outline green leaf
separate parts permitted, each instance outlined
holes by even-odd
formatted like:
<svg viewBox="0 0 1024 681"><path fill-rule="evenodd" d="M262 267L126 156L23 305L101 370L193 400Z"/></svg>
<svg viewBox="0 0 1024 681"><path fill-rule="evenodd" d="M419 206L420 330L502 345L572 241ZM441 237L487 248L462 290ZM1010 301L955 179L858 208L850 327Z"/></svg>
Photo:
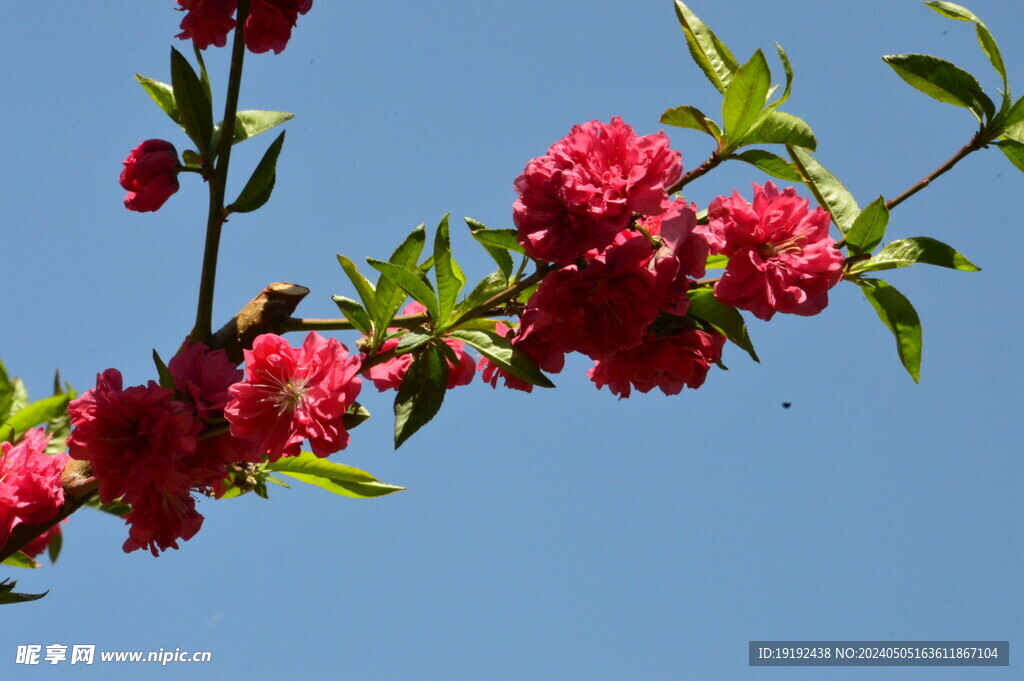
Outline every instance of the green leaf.
<svg viewBox="0 0 1024 681"><path fill-rule="evenodd" d="M786 80L784 91L778 100L772 103L771 107L776 108L788 100L791 93L794 73L791 64L786 53L780 44L776 42L777 53L783 66Z"/></svg>
<svg viewBox="0 0 1024 681"><path fill-rule="evenodd" d="M706 262L706 270L724 269L728 263L728 256L720 254L718 255L709 255Z"/></svg>
<svg viewBox="0 0 1024 681"><path fill-rule="evenodd" d="M553 388L554 384L540 371L526 354L512 346L509 340L491 331L466 328L453 331L449 334L452 338L461 340L475 348L492 362L512 375L533 385L549 388Z"/></svg>
<svg viewBox="0 0 1024 681"><path fill-rule="evenodd" d="M710 288L698 288L688 291L690 303L688 314L701 319L710 324L732 342L747 352L756 363L760 361L755 351L747 329L745 321L739 311L717 300Z"/></svg>
<svg viewBox="0 0 1024 681"><path fill-rule="evenodd" d="M477 230L472 233L474 237L482 244L522 254L526 254L524 248L518 243L517 236L517 231L513 229L486 229L482 230Z"/></svg>
<svg viewBox="0 0 1024 681"><path fill-rule="evenodd" d="M12 414L22 410L28 406L29 402L29 396L24 382L19 378L15 378L12 382L14 392L10 410L11 415Z"/></svg>
<svg viewBox="0 0 1024 681"><path fill-rule="evenodd" d="M733 158L746 162L756 167L772 177L792 182L801 182L801 176L790 162L770 152L757 149L751 149L733 155Z"/></svg>
<svg viewBox="0 0 1024 681"><path fill-rule="evenodd" d="M199 75L206 99L211 102L211 109L213 100L211 84L202 51L193 42L193 49L195 57L200 68Z"/></svg>
<svg viewBox="0 0 1024 681"><path fill-rule="evenodd" d="M246 213L254 211L266 204L270 198L276 182L276 166L284 141L286 132L282 132L269 147L262 158L237 199L227 208L228 212Z"/></svg>
<svg viewBox="0 0 1024 681"><path fill-rule="evenodd" d="M152 352L153 360L157 370L160 386L170 390L175 390L175 381L167 366L159 355L155 348Z"/></svg>
<svg viewBox="0 0 1024 681"><path fill-rule="evenodd" d="M394 404L395 423L394 428L394 440L396 449L438 413L445 397L449 371L447 362L435 346L429 344L422 353L415 356L400 385Z"/></svg>
<svg viewBox="0 0 1024 681"><path fill-rule="evenodd" d="M496 263L506 279L511 276L514 264L511 256L505 248L501 247L492 246L478 240L484 248ZM476 232L482 230L487 232L487 228L480 222L470 218L464 218L464 219L472 234L476 239Z"/></svg>
<svg viewBox="0 0 1024 681"><path fill-rule="evenodd" d="M698 130L706 133L717 140L721 139L722 135L721 131L716 124L698 109L692 106L680 106L665 111L660 118L660 122L671 126Z"/></svg>
<svg viewBox="0 0 1024 681"><path fill-rule="evenodd" d="M121 518L123 518L132 511L131 506L120 501L115 501L107 504L101 503L96 495L92 495L83 505Z"/></svg>
<svg viewBox="0 0 1024 681"><path fill-rule="evenodd" d="M1 360L0 363L0 423L6 422L11 413L14 400L14 386L7 373L6 368Z"/></svg>
<svg viewBox="0 0 1024 681"><path fill-rule="evenodd" d="M856 255L870 253L881 241L885 233L889 218L889 212L884 197L880 197L870 204L858 215L845 237L850 255Z"/></svg>
<svg viewBox="0 0 1024 681"><path fill-rule="evenodd" d="M1024 173L1024 144L1015 140L999 140L996 144L1012 164Z"/></svg>
<svg viewBox="0 0 1024 681"><path fill-rule="evenodd" d="M994 115L995 108L973 75L947 61L934 56L918 54L886 55L883 60L893 68L899 76L912 86L937 100L966 108L974 112L979 119L990 118Z"/></svg>
<svg viewBox="0 0 1024 681"><path fill-rule="evenodd" d="M344 296L334 295L332 299L342 313L353 326L367 336L372 335L372 325L369 317L366 311L358 302Z"/></svg>
<svg viewBox="0 0 1024 681"><path fill-rule="evenodd" d="M182 54L172 47L171 64L172 86L175 101L177 105L181 125L204 156L210 157L213 128L212 105L199 78L189 63Z"/></svg>
<svg viewBox="0 0 1024 681"><path fill-rule="evenodd" d="M349 466L339 464L316 456L312 453L303 451L299 456L282 458L275 462L266 464L266 470L280 473L305 483L315 485L339 495L357 498L374 498L405 489L405 488L380 482L368 472Z"/></svg>
<svg viewBox="0 0 1024 681"><path fill-rule="evenodd" d="M1024 122L1020 122L1005 128L1002 132L1002 138L1008 140L1015 141L1024 144Z"/></svg>
<svg viewBox="0 0 1024 681"><path fill-rule="evenodd" d="M341 266L355 288L364 307L371 315L374 313L376 302L376 292L374 287L359 271L356 265L345 256L338 254L337 258Z"/></svg>
<svg viewBox="0 0 1024 681"><path fill-rule="evenodd" d="M978 41L983 50L989 58L994 68L1002 79L1004 92L1009 94L1009 86L1004 61L996 41L986 26L973 12L962 6L954 3L937 0L933 0L924 3L929 7L945 17L956 20L976 23Z"/></svg>
<svg viewBox="0 0 1024 681"><path fill-rule="evenodd" d="M391 263L368 258L367 262L381 273L384 279L392 282L421 304L425 306L431 318L435 320L439 319L439 303L436 295L427 283L410 270Z"/></svg>
<svg viewBox="0 0 1024 681"><path fill-rule="evenodd" d="M755 124L740 142L740 146L756 144L784 144L804 148L812 151L816 149L817 142L813 132L808 124L800 118L781 111L772 111L762 120Z"/></svg>
<svg viewBox="0 0 1024 681"><path fill-rule="evenodd" d="M171 85L146 77L139 74L135 74L136 79L145 91L151 98L176 124L181 125L180 117L174 95L173 89Z"/></svg>
<svg viewBox="0 0 1024 681"><path fill-rule="evenodd" d="M31 558L22 551L19 551L14 554L3 561L2 564L6 566L29 569L34 569L42 567L41 564Z"/></svg>
<svg viewBox="0 0 1024 681"><path fill-rule="evenodd" d="M896 289L884 281L869 279L855 280L865 296L874 308L882 322L888 327L895 337L900 360L915 382L919 382L922 346L922 331L919 318L912 304Z"/></svg>
<svg viewBox="0 0 1024 681"><path fill-rule="evenodd" d="M256 110L237 111L232 144L237 144L273 128L294 118L296 114L285 112ZM223 121L215 127L213 138L213 146L216 147L220 138Z"/></svg>
<svg viewBox="0 0 1024 681"><path fill-rule="evenodd" d="M1012 104L1006 113L1002 121L1003 131L1019 123L1024 120L1024 96Z"/></svg>
<svg viewBox="0 0 1024 681"><path fill-rule="evenodd" d="M947 244L928 237L914 237L891 242L872 258L854 265L850 272L855 274L906 267L916 264L926 264L950 268L962 271L980 271L980 269L961 254Z"/></svg>
<svg viewBox="0 0 1024 681"><path fill-rule="evenodd" d="M852 227L860 211L855 199L837 178L808 153L801 149L789 145L788 149L791 157L803 177L806 184L820 205L830 212L832 218L844 236Z"/></svg>
<svg viewBox="0 0 1024 681"><path fill-rule="evenodd" d="M63 543L63 532L57 532L52 538L47 547L47 551L51 564L56 563L61 551Z"/></svg>
<svg viewBox="0 0 1024 681"><path fill-rule="evenodd" d="M342 417L343 424L346 430L351 430L359 426L371 417L371 414L366 407L357 402L353 402Z"/></svg>
<svg viewBox="0 0 1024 681"><path fill-rule="evenodd" d="M373 320L375 331L373 350L378 349L385 336L383 331L402 305L406 298L403 289L382 274L377 281ZM412 231L393 253L389 262L401 268L411 269L416 267L426 239L425 224L420 224Z"/></svg>
<svg viewBox="0 0 1024 681"><path fill-rule="evenodd" d="M724 94L739 65L730 51L706 25L680 0L675 0L676 13L685 36L690 53L694 61L705 74L718 91Z"/></svg>
<svg viewBox="0 0 1024 681"><path fill-rule="evenodd" d="M432 340L435 336L416 332L409 332L401 336L398 344L395 348L395 354L399 355L408 353L418 349Z"/></svg>
<svg viewBox="0 0 1024 681"><path fill-rule="evenodd" d="M20 438L26 431L35 426L44 424L66 413L67 407L71 397L67 395L56 395L34 402L27 407L12 415L8 420L6 425L10 426L13 430L13 440Z"/></svg>
<svg viewBox="0 0 1024 681"><path fill-rule="evenodd" d="M438 314L436 318L439 327L443 328L448 321L455 306L456 301L466 282L465 276L459 268L451 253L449 229L449 214L445 214L437 228L434 245L434 268L436 279L438 303Z"/></svg>
<svg viewBox="0 0 1024 681"><path fill-rule="evenodd" d="M12 590L16 587L17 582L4 579L0 584L0 604L8 604L32 601L40 599L47 595L48 591L41 594L32 594L16 593Z"/></svg>
<svg viewBox="0 0 1024 681"><path fill-rule="evenodd" d="M469 295L457 305L454 315L457 319L459 315L463 314L477 306L482 304L494 296L505 290L508 286L508 281L504 273L499 271L492 273L479 282Z"/></svg>
<svg viewBox="0 0 1024 681"><path fill-rule="evenodd" d="M767 62L762 51L758 50L734 75L725 93L722 108L724 128L727 140L731 143L738 143L758 119L766 104L771 77Z"/></svg>

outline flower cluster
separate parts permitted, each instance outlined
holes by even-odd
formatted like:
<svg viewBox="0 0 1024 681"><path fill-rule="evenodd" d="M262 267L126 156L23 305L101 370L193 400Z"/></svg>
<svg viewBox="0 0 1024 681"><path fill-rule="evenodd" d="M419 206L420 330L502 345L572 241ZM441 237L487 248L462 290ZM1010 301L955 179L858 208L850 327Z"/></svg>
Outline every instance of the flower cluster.
<svg viewBox="0 0 1024 681"><path fill-rule="evenodd" d="M709 207L709 224L697 226L696 207L669 196L666 189L682 173L680 154L669 149L665 134L639 136L617 117L608 124L595 121L574 127L566 137L552 145L544 156L532 160L514 184L519 197L512 208L519 242L530 257L554 265L527 303L516 330L503 325L497 330L545 372L561 371L566 353L579 351L596 361L588 374L599 388L605 386L621 397L658 388L668 395L701 386L712 363L720 362L725 338L705 321L688 316L688 292L704 274L709 254L728 256L728 266L712 290L717 300L766 320L776 312L810 315L821 311L827 303L827 291L842 278L843 258L828 234L830 215L820 208L812 211L791 187L781 192L772 183L756 186L753 206L737 195L716 198ZM533 387L483 359L484 380L495 386L501 376L509 387L528 391Z"/></svg>
<svg viewBox="0 0 1024 681"><path fill-rule="evenodd" d="M41 428L35 428L26 432L18 444L0 443L0 547L6 542L15 528L22 524L37 524L54 520L65 500L62 482L62 474L69 457L65 454L47 455L46 450L50 437ZM22 549L27 555L34 556L43 550L60 530L56 526Z"/></svg>
<svg viewBox="0 0 1024 681"><path fill-rule="evenodd" d="M192 537L200 528L204 518L197 512L193 493L222 496L232 464L257 463L297 454L302 440L309 439L314 453L322 457L346 447L349 438L341 419L359 391L358 357L350 357L342 344L311 332L301 348L292 348L282 337L266 334L255 339L252 351L246 351L246 374L234 366L223 350L210 350L203 344L186 344L167 366L174 387L167 387L154 383L124 388L121 373L111 368L97 377L97 386L69 404L69 412L74 429L68 441L71 458L87 461L99 483L98 492L103 504L119 500L131 506L129 537L123 547L126 553L143 547L156 554Z"/></svg>
<svg viewBox="0 0 1024 681"><path fill-rule="evenodd" d="M300 14L305 15L312 8L312 0L251 0L250 11L245 23L244 38L247 48L254 53L262 53L272 50L277 54L285 49ZM182 30L176 37L192 40L198 49L205 49L212 45L222 47L226 45L228 35L237 25L235 17L238 0L178 0L179 7L186 12L180 26Z"/></svg>

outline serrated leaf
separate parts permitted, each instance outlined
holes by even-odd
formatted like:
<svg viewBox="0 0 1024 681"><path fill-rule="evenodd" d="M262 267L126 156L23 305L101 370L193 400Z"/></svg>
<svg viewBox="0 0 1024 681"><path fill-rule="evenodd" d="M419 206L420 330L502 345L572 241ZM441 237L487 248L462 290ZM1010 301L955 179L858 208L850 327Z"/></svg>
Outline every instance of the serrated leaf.
<svg viewBox="0 0 1024 681"><path fill-rule="evenodd" d="M47 553L50 560L51 564L55 564L59 557L63 543L63 531L59 531L54 534L47 547Z"/></svg>
<svg viewBox="0 0 1024 681"><path fill-rule="evenodd" d="M374 314L376 302L376 294L375 287L359 271L356 265L348 258L338 253L337 258L342 268L352 283L359 297L368 313L372 316Z"/></svg>
<svg viewBox="0 0 1024 681"><path fill-rule="evenodd" d="M882 58L902 79L915 88L940 101L969 109L981 120L993 117L995 109L992 102L983 91L975 77L966 71L948 61L930 55L916 54L904 54L902 55L888 55Z"/></svg>
<svg viewBox="0 0 1024 681"><path fill-rule="evenodd" d="M889 218L889 212L884 197L880 197L866 207L856 218L850 230L845 236L850 255L856 255L870 253L881 241L885 233Z"/></svg>
<svg viewBox="0 0 1024 681"><path fill-rule="evenodd" d="M448 322L457 299L466 282L465 278L454 259L451 251L449 229L449 213L442 218L436 232L434 246L434 268L436 279L438 305L437 324L440 329Z"/></svg>
<svg viewBox="0 0 1024 681"><path fill-rule="evenodd" d="M769 67L762 51L758 49L751 58L734 75L725 93L722 108L724 128L727 140L734 144L738 143L758 119L766 104L769 89L771 85Z"/></svg>
<svg viewBox="0 0 1024 681"><path fill-rule="evenodd" d="M0 423L6 422L11 412L14 399L14 384L10 379L2 361L0 361Z"/></svg>
<svg viewBox="0 0 1024 681"><path fill-rule="evenodd" d="M20 550L3 561L2 564L6 566L28 569L35 569L43 566Z"/></svg>
<svg viewBox="0 0 1024 681"><path fill-rule="evenodd" d="M752 344L745 321L739 311L719 301L714 296L711 288L698 288L691 290L687 293L690 303L688 314L701 319L709 323L729 340L747 352L756 363L760 361Z"/></svg>
<svg viewBox="0 0 1024 681"><path fill-rule="evenodd" d="M158 353L156 349L153 349L152 356L157 372L160 386L170 390L175 390L175 381L168 368Z"/></svg>
<svg viewBox="0 0 1024 681"><path fill-rule="evenodd" d="M496 333L488 331L464 328L450 332L451 337L463 341L476 349L493 363L510 374L533 385L549 388L553 388L554 384L541 372L526 354L512 346L508 339Z"/></svg>
<svg viewBox="0 0 1024 681"><path fill-rule="evenodd" d="M317 457L313 453L304 451L299 456L283 458L265 465L266 470L281 473L299 481L314 485L340 495L356 498L373 498L399 491L405 488L380 482L371 474L362 470Z"/></svg>
<svg viewBox="0 0 1024 681"><path fill-rule="evenodd" d="M776 108L788 100L791 93L794 74L791 64L786 53L780 44L776 42L777 53L783 66L786 80L784 91L778 100L772 103L772 107Z"/></svg>
<svg viewBox="0 0 1024 681"><path fill-rule="evenodd" d="M376 287L373 321L376 331L373 341L373 350L377 351L385 336L383 331L402 305L407 296L401 287L385 276L381 275L378 280ZM415 268L425 243L426 235L425 224L420 224L408 235L393 253L389 262L397 266L407 269Z"/></svg>
<svg viewBox="0 0 1024 681"><path fill-rule="evenodd" d="M729 50L707 26L680 0L675 0L675 9L692 58L718 91L724 94L734 74L738 68L738 63Z"/></svg>
<svg viewBox="0 0 1024 681"><path fill-rule="evenodd" d="M367 260L371 267L379 271L385 280L390 281L426 308L431 318L435 320L439 319L439 304L437 296L427 283L410 270L391 263L368 258ZM380 284L378 284L378 292L380 289Z"/></svg>
<svg viewBox="0 0 1024 681"><path fill-rule="evenodd" d="M346 430L352 430L371 418L371 414L366 407L357 402L353 402L342 417L343 424Z"/></svg>
<svg viewBox="0 0 1024 681"><path fill-rule="evenodd" d="M353 326L367 336L372 335L372 327L369 316L364 308L357 302L344 296L334 295L332 299L342 313Z"/></svg>
<svg viewBox="0 0 1024 681"><path fill-rule="evenodd" d="M1004 60L996 42L985 24L972 12L963 6L953 3L934 0L924 3L929 7L947 18L975 23L978 41L983 50L989 58L994 68L1002 79L1005 93L1009 94L1009 88Z"/></svg>
<svg viewBox="0 0 1024 681"><path fill-rule="evenodd" d="M213 100L212 89L208 73L202 51L193 42L193 49L196 60L200 68L199 73L200 81L202 85L206 99L211 102L211 108Z"/></svg>
<svg viewBox="0 0 1024 681"><path fill-rule="evenodd" d="M508 281L504 273L499 271L492 273L479 282L467 297L457 305L454 316L457 320L459 315L463 314L490 299L508 288Z"/></svg>
<svg viewBox="0 0 1024 681"><path fill-rule="evenodd" d="M11 415L5 425L9 426L13 432L12 440L17 440L28 430L33 427L44 424L66 413L67 406L71 398L67 395L56 395L32 403L27 407Z"/></svg>
<svg viewBox="0 0 1024 681"><path fill-rule="evenodd" d="M1015 140L999 140L996 144L1012 164L1024 173L1024 144Z"/></svg>
<svg viewBox="0 0 1024 681"><path fill-rule="evenodd" d="M515 252L521 254L525 254L525 251L518 241L517 236L517 231L513 229L485 229L483 230L477 230L472 233L474 237L482 244Z"/></svg>
<svg viewBox="0 0 1024 681"><path fill-rule="evenodd" d="M12 380L13 392L13 398L10 407L10 413L13 414L26 408L29 403L29 396L24 382L19 377Z"/></svg>
<svg viewBox="0 0 1024 681"><path fill-rule="evenodd" d="M40 599L47 595L48 591L41 594L32 594L16 593L12 590L16 587L17 582L4 579L0 584L0 604L8 604L33 601Z"/></svg>
<svg viewBox="0 0 1024 681"><path fill-rule="evenodd" d="M101 503L97 495L92 495L84 504L85 506L122 518L128 515L132 511L131 506L120 501L115 501L107 504Z"/></svg>
<svg viewBox="0 0 1024 681"><path fill-rule="evenodd" d="M1024 144L1024 122L1020 122L1007 127L1003 130L1001 135L1004 140L1010 140Z"/></svg>
<svg viewBox="0 0 1024 681"><path fill-rule="evenodd" d="M254 211L266 204L270 198L276 182L276 166L285 138L286 132L282 132L268 148L248 181L236 200L226 209L230 212L245 213Z"/></svg>
<svg viewBox="0 0 1024 681"><path fill-rule="evenodd" d="M927 237L915 237L894 241L887 245L877 254L868 260L856 264L850 271L855 274L906 267L916 264L926 264L964 271L981 271L978 267L950 246L937 240Z"/></svg>
<svg viewBox="0 0 1024 681"><path fill-rule="evenodd" d="M721 132L718 128L705 114L695 107L686 105L669 109L663 113L660 119L661 123L677 127L698 130L704 132L718 140L721 136Z"/></svg>
<svg viewBox="0 0 1024 681"><path fill-rule="evenodd" d="M394 427L394 445L396 449L437 414L444 400L449 374L448 364L435 345L428 345L421 354L415 356L400 385L394 403L395 422Z"/></svg>
<svg viewBox="0 0 1024 681"><path fill-rule="evenodd" d="M922 346L922 331L919 317L909 300L896 289L884 281L871 279L862 279L855 281L882 321L893 334L896 340L898 353L902 363L915 382L919 382Z"/></svg>
<svg viewBox="0 0 1024 681"><path fill-rule="evenodd" d="M172 86L168 84L143 76L139 74L134 74L137 80L144 90L163 112L164 111L176 124L181 125L181 121Z"/></svg>
<svg viewBox="0 0 1024 681"><path fill-rule="evenodd" d="M805 121L797 117L782 111L771 111L750 130L741 141L739 145L766 144L782 144L795 146L814 151L817 144L813 131Z"/></svg>
<svg viewBox="0 0 1024 681"><path fill-rule="evenodd" d="M1001 122L1004 130L1024 121L1024 96L1012 104L1007 111Z"/></svg>
<svg viewBox="0 0 1024 681"><path fill-rule="evenodd" d="M821 206L830 212L832 218L844 236L852 227L854 221L861 211L851 193L841 184L839 180L806 151L789 145L787 148L793 161L803 178L805 183Z"/></svg>
<svg viewBox="0 0 1024 681"><path fill-rule="evenodd" d="M732 157L750 164L756 167L772 177L792 182L801 182L801 176L792 164L777 155L767 151L756 149L751 149L733 155Z"/></svg>
<svg viewBox="0 0 1024 681"><path fill-rule="evenodd" d="M172 46L171 64L172 88L179 115L180 123L188 135L206 157L210 155L213 130L212 105L198 76L184 56Z"/></svg>
<svg viewBox="0 0 1024 681"><path fill-rule="evenodd" d="M479 241L498 266L500 271L504 274L506 278L511 276L514 264L511 256L506 249L489 245ZM473 235L479 230L487 231L487 228L480 222L470 218L464 218L467 225Z"/></svg>
<svg viewBox="0 0 1024 681"><path fill-rule="evenodd" d="M433 339L432 335L415 332L409 332L401 336L398 344L395 348L395 355L405 354L416 350L428 343Z"/></svg>
<svg viewBox="0 0 1024 681"><path fill-rule="evenodd" d="M296 114L285 112L256 110L237 111L232 144L237 144L269 130L294 118ZM217 146L220 138L223 122L220 122L215 128L213 136L213 147Z"/></svg>

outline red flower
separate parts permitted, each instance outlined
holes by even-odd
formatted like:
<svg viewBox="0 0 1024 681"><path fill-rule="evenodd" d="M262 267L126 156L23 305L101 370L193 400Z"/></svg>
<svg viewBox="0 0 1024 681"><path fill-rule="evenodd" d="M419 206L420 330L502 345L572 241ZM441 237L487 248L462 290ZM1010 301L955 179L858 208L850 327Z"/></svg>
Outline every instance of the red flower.
<svg viewBox="0 0 1024 681"><path fill-rule="evenodd" d="M228 33L235 27L236 23L233 17L237 7L237 0L178 0L178 4L187 12L180 25L182 32L175 37L183 39L192 39L197 49L205 49L211 45L225 47Z"/></svg>
<svg viewBox="0 0 1024 681"><path fill-rule="evenodd" d="M255 339L252 350L245 350L246 381L232 385L229 391L232 398L225 409L225 416L231 425L231 433L274 461L284 456L296 456L304 439L308 439L314 454L322 457L345 448L350 438L341 419L360 391L361 381L358 377L360 358L349 354L346 347L335 339L326 339L315 332L310 332L301 348L293 348L280 336L265 333Z"/></svg>
<svg viewBox="0 0 1024 681"><path fill-rule="evenodd" d="M399 388L413 358L411 353L406 353L375 365L367 370L367 374L379 391ZM447 389L469 384L472 380L476 370L476 363L466 350L462 341L446 337L443 342L452 349L459 361L455 364L448 360L448 380ZM424 313L427 309L418 302L411 302L402 311L401 315L412 315ZM381 345L380 352L387 352L396 348L400 341L398 337L386 341Z"/></svg>
<svg viewBox="0 0 1024 681"><path fill-rule="evenodd" d="M675 335L662 338L650 333L641 345L629 349L608 354L597 359L594 366L588 373L599 389L607 385L613 393L623 398L630 396L632 386L644 394L656 387L667 395L678 394L684 386L696 389L702 385L711 364L720 360L725 340L723 335L697 330L686 330Z"/></svg>
<svg viewBox="0 0 1024 681"><path fill-rule="evenodd" d="M564 352L578 351L593 356L631 347L641 342L648 326L655 318L662 307L678 268L678 262L670 258L663 259L649 267L653 254L650 242L644 236L637 236L623 244L611 247L581 268L573 265L547 275L529 302L529 308L537 310L536 324L545 328L553 344Z"/></svg>
<svg viewBox="0 0 1024 681"><path fill-rule="evenodd" d="M158 210L180 187L177 177L179 164L175 147L169 142L157 139L151 139L143 142L131 151L123 163L124 167L120 176L120 184L128 193L124 201L125 207L132 211L147 212Z"/></svg>
<svg viewBox="0 0 1024 681"><path fill-rule="evenodd" d="M500 321L496 323L496 333L510 340L512 345L526 354L538 368L548 373L559 373L564 367L565 354L552 340L549 326L543 323L543 313L536 309L527 309L521 318L518 329L510 328ZM526 392L532 392L533 385L509 373L484 357L479 361L478 368L481 372L483 381L495 388L499 378L504 379L506 387Z"/></svg>
<svg viewBox="0 0 1024 681"><path fill-rule="evenodd" d="M231 385L242 380L245 373L228 359L226 351L221 349L211 351L202 343L190 344L186 342L168 364L168 369L174 380L174 387L181 394L188 397L194 406L198 417L204 419L219 417L230 398L228 390Z"/></svg>
<svg viewBox="0 0 1024 681"><path fill-rule="evenodd" d="M35 524L51 520L57 513L64 502L62 474L69 457L63 453L51 456L46 454L45 450L50 438L40 427L28 431L17 445L6 442L0 444L0 546L5 543L11 531L19 524Z"/></svg>
<svg viewBox="0 0 1024 681"><path fill-rule="evenodd" d="M514 206L514 221L518 229L518 240L532 258L568 264L590 249L602 250L611 243L617 233L626 228L634 211L643 215L660 215L670 207L665 187L677 178L682 171L681 154L669 148L669 142L664 133L637 137L631 127L615 116L609 124L594 121L573 127L568 136L552 145L546 155L532 160L515 182L515 190L520 195Z"/></svg>
<svg viewBox="0 0 1024 681"><path fill-rule="evenodd" d="M132 509L125 519L129 527L129 537L124 543L122 547L126 553L139 549L149 549L153 556L158 556L160 551L171 548L178 549L177 539L188 540L198 532L204 519L195 509L195 500L188 494L163 494L156 490L152 490L135 498L132 504Z"/></svg>
<svg viewBox="0 0 1024 681"><path fill-rule="evenodd" d="M808 211L808 201L799 197L792 187L780 192L771 181L763 187L754 184L754 202L751 206L735 191L731 197L718 197L710 205L706 234L713 253L728 255L729 261L722 279L713 287L716 298L731 306L750 311L760 319L769 320L777 311L807 316L816 314L827 306L827 291L841 280L844 260L828 233L830 217L822 208Z"/></svg>
<svg viewBox="0 0 1024 681"><path fill-rule="evenodd" d="M121 373L115 369L109 369L97 377L97 386L70 403L69 412L74 429L67 440L71 458L90 462L93 473L99 481L100 500L107 504L125 495L129 503L151 489L170 494L187 493L191 482L181 459L195 452L201 423L188 413L184 404L173 399L173 391L162 388L151 380L147 386L134 386L123 390Z"/></svg>
<svg viewBox="0 0 1024 681"><path fill-rule="evenodd" d="M251 52L262 53L272 50L277 54L284 50L291 36L292 28L296 25L298 14L306 14L311 8L313 0L252 0L250 13L245 26L245 42Z"/></svg>

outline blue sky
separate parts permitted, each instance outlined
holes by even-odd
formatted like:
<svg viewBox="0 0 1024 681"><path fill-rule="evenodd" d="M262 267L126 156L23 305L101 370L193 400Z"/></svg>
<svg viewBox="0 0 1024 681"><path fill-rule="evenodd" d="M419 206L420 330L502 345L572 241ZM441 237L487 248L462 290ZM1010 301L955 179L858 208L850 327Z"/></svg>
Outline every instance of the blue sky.
<svg viewBox="0 0 1024 681"><path fill-rule="evenodd" d="M928 235L955 245L984 270L975 274L919 267L887 277L918 307L925 335L923 381L915 386L899 366L891 337L853 285L840 285L823 315L750 323L761 366L732 346L701 390L617 400L585 378L586 358L570 360L555 389L528 395L474 384L449 393L441 415L396 453L390 449L390 401L367 385L362 400L375 414L339 459L409 489L379 500L350 501L313 488L271 489L272 498L200 503L206 526L194 539L158 558L120 552L126 531L116 519L81 511L67 525L63 556L55 567L16 575L25 591L52 590L45 600L11 609L0 642L0 674L6 678L141 678L130 664L21 669L13 664L17 644L94 643L101 650L209 649L213 663L140 673L147 678L566 679L839 679L862 673L878 679L977 679L992 673L981 669L758 670L747 667L747 640L760 639L1023 640L1021 494L1019 245L1024 177L994 149L973 156L892 214L890 238ZM690 60L669 0L524 2L316 2L282 55L249 58L240 105L293 111L274 197L265 209L230 221L223 242L214 320L225 320L270 281L291 281L313 289L299 311L307 317L336 316L330 294L352 294L334 255L383 257L420 221L433 227L447 210L498 227L511 227L512 181L525 164L576 123L620 115L644 134L657 132L662 111L685 103L716 113L720 98ZM136 384L152 377L151 348L170 354L193 323L205 217L205 187L192 176L158 214L125 212L117 179L122 158L141 140L161 136L184 148L185 139L135 84L133 72L168 81L168 54L180 15L161 3L72 3L58 11L22 2L6 7L0 42L6 132L0 137L4 332L0 358L41 397L57 369L81 391L111 365ZM912 0L830 3L690 2L742 60L778 40L789 52L797 77L787 110L809 121L819 140L818 156L865 205L880 194L893 197L953 154L973 133L972 116L907 87L879 57L916 51L944 56L978 75L991 93L998 83L966 24L950 22ZM1001 43L1013 85L1024 93L1023 16L1014 0L972 2ZM688 187L687 198L699 204L766 178L752 168L728 165ZM237 191L271 139L267 136L236 147L229 195ZM490 263L465 232L455 230L454 247L466 272L482 277ZM689 169L712 150L699 132L668 130ZM224 92L226 53L208 54L215 90Z"/></svg>

